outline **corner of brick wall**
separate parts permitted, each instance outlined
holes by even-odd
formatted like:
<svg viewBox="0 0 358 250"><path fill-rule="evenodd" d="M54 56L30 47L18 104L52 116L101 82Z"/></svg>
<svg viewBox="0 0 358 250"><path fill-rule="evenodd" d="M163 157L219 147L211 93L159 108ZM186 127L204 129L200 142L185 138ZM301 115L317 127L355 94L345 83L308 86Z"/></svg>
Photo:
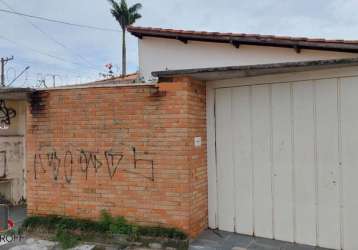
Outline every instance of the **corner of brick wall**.
<svg viewBox="0 0 358 250"><path fill-rule="evenodd" d="M55 90L40 91L33 97L28 111L27 132L27 183L28 213L34 215L44 215L55 214L73 217L97 219L102 209L106 209L114 215L121 215L136 223L180 228L190 235L195 236L207 227L207 197L205 84L185 78L179 78L170 83L160 83L158 87L160 91L165 91L165 95L161 96L152 95L157 90L152 86L136 86ZM202 137L202 146L197 149L194 145L194 138L198 136Z"/></svg>
<svg viewBox="0 0 358 250"><path fill-rule="evenodd" d="M190 230L189 232L192 237L196 236L201 232L208 227L208 193L207 170L207 150L206 127L206 86L204 82L194 80L188 77L178 77L173 79L173 82L160 84L160 89L167 91L174 91L182 89L186 89L187 99L185 104L187 111L188 118L187 131L188 135L187 142L189 152L188 155L188 161L190 172L190 219L189 224ZM195 147L194 141L196 137L200 137L202 141L202 145L199 147Z"/></svg>

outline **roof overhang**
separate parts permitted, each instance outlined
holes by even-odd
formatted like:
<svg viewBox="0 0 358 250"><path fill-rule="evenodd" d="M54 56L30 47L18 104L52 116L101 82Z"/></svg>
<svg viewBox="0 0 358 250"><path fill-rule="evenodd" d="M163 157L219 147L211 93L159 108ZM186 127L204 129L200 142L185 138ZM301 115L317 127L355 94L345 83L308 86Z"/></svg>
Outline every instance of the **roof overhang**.
<svg viewBox="0 0 358 250"><path fill-rule="evenodd" d="M30 88L14 88L4 87L0 87L0 99L5 100L19 100L17 101L25 100L29 100L30 97L33 92L35 92L35 90Z"/></svg>
<svg viewBox="0 0 358 250"><path fill-rule="evenodd" d="M191 77L198 80L212 80L231 79L235 78L256 76L274 74L309 71L316 70L347 67L354 66L358 66L358 58L349 58L347 59L321 60L311 61L289 62L285 63L263 64L253 65L237 66L202 68L175 70L158 71L152 72L153 77L158 77L161 82L171 78L183 76Z"/></svg>
<svg viewBox="0 0 358 250"><path fill-rule="evenodd" d="M188 41L200 41L205 42L226 43L231 44L238 48L242 45L251 45L277 47L292 48L299 53L302 49L306 49L330 51L356 53L358 53L358 41L342 40L333 40L298 37L290 37L266 35L251 34L233 33L207 32L193 31L177 30L156 28L138 27L131 26L127 28L131 34L141 39L144 37L153 37L178 40L184 43L188 43Z"/></svg>

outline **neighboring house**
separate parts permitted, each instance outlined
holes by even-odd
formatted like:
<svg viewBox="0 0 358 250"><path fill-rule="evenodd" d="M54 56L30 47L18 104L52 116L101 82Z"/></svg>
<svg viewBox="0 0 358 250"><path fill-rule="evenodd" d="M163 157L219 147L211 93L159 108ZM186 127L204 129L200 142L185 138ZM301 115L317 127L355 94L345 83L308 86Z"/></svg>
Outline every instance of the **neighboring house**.
<svg viewBox="0 0 358 250"><path fill-rule="evenodd" d="M105 209L139 223L178 227L194 237L207 227L228 231L338 249L358 249L358 243L355 236L358 225L358 203L356 197L358 170L358 134L356 130L358 123L358 41L349 41L185 31L130 27L129 31L139 38L140 77L145 83L129 83L93 84L36 91L32 95L28 109L26 143L28 210L30 214L56 214L97 219L101 210Z"/></svg>
<svg viewBox="0 0 358 250"><path fill-rule="evenodd" d="M25 167L25 139L26 101L21 98L9 95L4 89L1 89L0 100L7 99L5 102L1 101L0 104L0 123L1 125L8 115L10 118L10 124L1 127L0 132L0 202L3 203L19 204L24 202L26 198Z"/></svg>
<svg viewBox="0 0 358 250"><path fill-rule="evenodd" d="M279 63L334 59L341 58L348 58L357 57L357 49L358 41L330 40L274 36L251 34L242 34L189 31L151 28L133 27L129 27L129 32L139 38L139 62L140 76L148 80L153 79L152 72L157 71L190 69L250 65Z"/></svg>

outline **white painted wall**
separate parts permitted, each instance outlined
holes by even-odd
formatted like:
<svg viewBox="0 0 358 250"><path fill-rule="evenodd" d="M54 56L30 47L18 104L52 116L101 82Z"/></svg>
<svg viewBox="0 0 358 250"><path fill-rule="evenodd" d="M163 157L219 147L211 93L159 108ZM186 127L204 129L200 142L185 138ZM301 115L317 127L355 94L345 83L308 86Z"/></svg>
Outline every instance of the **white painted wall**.
<svg viewBox="0 0 358 250"><path fill-rule="evenodd" d="M0 153L0 164L1 169L5 164L6 174L6 178L0 180L0 193L13 203L18 203L22 197L26 198L25 195L25 160L25 136L26 114L26 102L18 101L6 101L6 106L15 109L17 114L11 121L10 127L5 130L0 130ZM4 155L6 155L6 163L4 160Z"/></svg>
<svg viewBox="0 0 358 250"><path fill-rule="evenodd" d="M308 50L303 50L298 54L294 49L243 45L238 49L229 44L189 41L187 45L177 40L157 38L148 37L143 37L143 39L139 39L139 58L140 76L145 78L145 80L149 80L153 78L151 74L154 71L197 68L248 65L298 61L328 59L357 57L358 55L353 53L330 52L326 51Z"/></svg>

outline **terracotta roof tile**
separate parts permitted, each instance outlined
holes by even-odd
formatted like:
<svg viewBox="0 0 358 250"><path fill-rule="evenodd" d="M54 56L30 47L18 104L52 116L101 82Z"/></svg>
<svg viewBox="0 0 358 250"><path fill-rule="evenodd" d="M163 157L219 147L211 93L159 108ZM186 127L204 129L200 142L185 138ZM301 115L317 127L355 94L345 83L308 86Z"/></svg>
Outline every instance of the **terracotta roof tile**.
<svg viewBox="0 0 358 250"><path fill-rule="evenodd" d="M152 31L167 33L179 33L197 35L204 35L227 36L243 36L248 37L255 36L253 37L272 38L280 39L293 40L301 40L319 42L329 42L342 43L340 42L349 43L354 43L354 44L358 43L358 40L354 40L334 39L312 38L304 37L279 36L271 35L251 34L247 33L241 33L219 32L197 31L189 30L185 30L165 29L161 28L145 27L139 27L131 26L127 29L132 33L134 33L143 31L143 32L151 30Z"/></svg>
<svg viewBox="0 0 358 250"><path fill-rule="evenodd" d="M248 44L283 47L298 46L315 49L331 50L353 52L358 52L358 40L327 39L319 38L298 37L267 35L254 34L236 33L226 33L202 31L183 30L167 29L147 27L138 27L130 26L127 30L134 35L140 37L147 36L167 38L178 39L176 38L181 38L189 40L196 40L212 42L229 42L235 39L236 41Z"/></svg>

